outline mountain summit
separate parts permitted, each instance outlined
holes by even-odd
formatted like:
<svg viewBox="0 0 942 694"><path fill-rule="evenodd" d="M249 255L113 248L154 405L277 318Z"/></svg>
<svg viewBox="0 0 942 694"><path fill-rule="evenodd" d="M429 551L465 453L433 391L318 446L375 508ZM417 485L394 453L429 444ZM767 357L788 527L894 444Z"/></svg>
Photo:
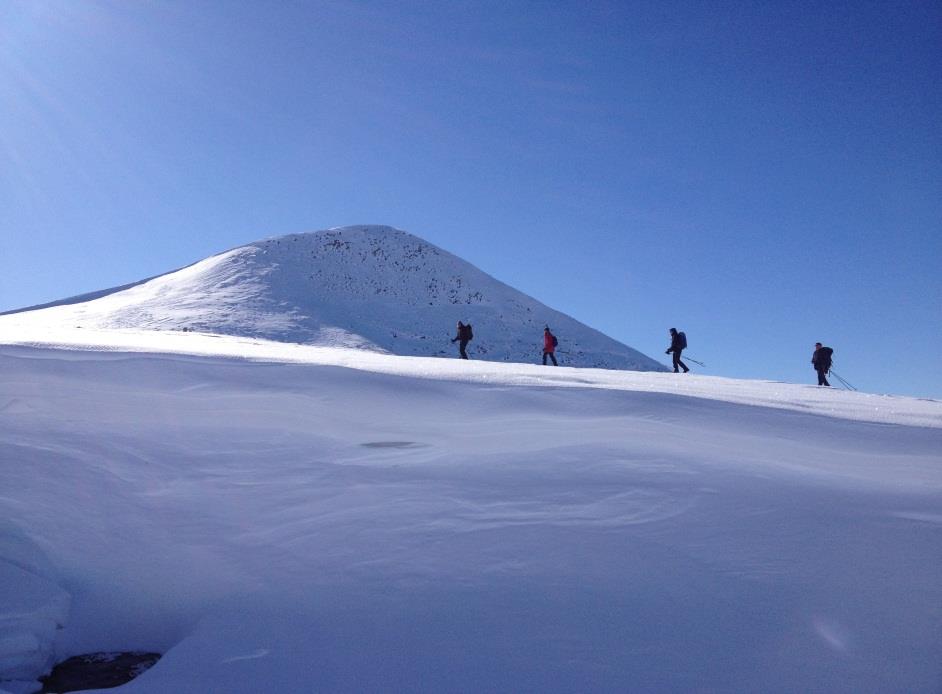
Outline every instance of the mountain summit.
<svg viewBox="0 0 942 694"><path fill-rule="evenodd" d="M660 363L497 280L463 260L407 232L384 226L352 226L267 239L229 250L179 270L130 285L78 296L5 315L0 325L12 320L94 328L124 328L210 332L316 345L353 347L410 356L455 356L458 350L449 343L458 320L473 324L475 337L467 349L473 359L532 362L540 358L543 326L548 324L559 337L563 365L640 370L666 370Z"/></svg>

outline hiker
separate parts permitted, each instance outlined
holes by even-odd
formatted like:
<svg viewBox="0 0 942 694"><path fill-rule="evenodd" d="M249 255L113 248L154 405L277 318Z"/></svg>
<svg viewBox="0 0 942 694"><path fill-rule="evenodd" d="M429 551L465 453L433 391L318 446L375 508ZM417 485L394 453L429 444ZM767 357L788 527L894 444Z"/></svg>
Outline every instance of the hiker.
<svg viewBox="0 0 942 694"><path fill-rule="evenodd" d="M544 330L543 361L543 365L546 365L547 361L547 355L552 361L554 366L559 366L554 354L555 349L558 344L557 339L551 332L547 325Z"/></svg>
<svg viewBox="0 0 942 694"><path fill-rule="evenodd" d="M459 346L460 358L465 359L469 359L466 351L466 347L469 341L473 339L473 334L471 324L464 325L461 321L457 321L457 335L450 341L453 343L457 341L459 342Z"/></svg>
<svg viewBox="0 0 942 694"><path fill-rule="evenodd" d="M671 346L666 350L665 354L669 354L673 353L673 369L674 373L678 373L678 367L682 368L684 373L688 373L689 369L681 360L681 353L687 346L687 340L684 332L679 332L674 328L670 328L669 332L671 336Z"/></svg>
<svg viewBox="0 0 942 694"><path fill-rule="evenodd" d="M812 357L811 362L817 373L819 386L831 386L826 377L831 368L833 351L830 347L824 347L819 341L815 345L815 350Z"/></svg>

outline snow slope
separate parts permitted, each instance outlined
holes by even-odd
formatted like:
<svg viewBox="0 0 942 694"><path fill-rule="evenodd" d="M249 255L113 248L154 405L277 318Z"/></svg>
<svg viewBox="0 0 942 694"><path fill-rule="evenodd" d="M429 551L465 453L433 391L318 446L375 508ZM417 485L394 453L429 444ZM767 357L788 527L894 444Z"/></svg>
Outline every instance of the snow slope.
<svg viewBox="0 0 942 694"><path fill-rule="evenodd" d="M942 666L942 403L788 385L699 377L403 357L211 335L82 329L57 333L59 347L0 344L0 567L15 578L0 593L0 689L27 691L11 679L36 677L51 660L93 650L156 649L166 656L122 692L488 691L591 692L938 692Z"/></svg>
<svg viewBox="0 0 942 694"><path fill-rule="evenodd" d="M439 356L456 354L450 342L457 320L473 323L475 337L469 349L472 358L496 361L533 362L541 356L543 327L548 323L561 340L561 362L575 366L664 371L666 367L640 353L502 283L455 256L405 232L384 226L357 226L263 240L222 253L175 272L141 282L0 316L0 332L49 327L183 329L327 346L353 347L402 355Z"/></svg>

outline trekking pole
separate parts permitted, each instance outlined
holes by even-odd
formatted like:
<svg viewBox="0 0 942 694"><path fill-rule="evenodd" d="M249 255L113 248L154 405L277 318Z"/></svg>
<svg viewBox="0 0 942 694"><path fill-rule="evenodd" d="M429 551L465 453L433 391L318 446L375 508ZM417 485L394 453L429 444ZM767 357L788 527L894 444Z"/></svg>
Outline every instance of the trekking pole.
<svg viewBox="0 0 942 694"><path fill-rule="evenodd" d="M831 369L828 373L834 376L847 390L854 391L859 390L851 384L834 371Z"/></svg>
<svg viewBox="0 0 942 694"><path fill-rule="evenodd" d="M688 356L683 356L682 359L685 359L699 365L700 366L705 367L704 363L692 358Z"/></svg>
<svg viewBox="0 0 942 694"><path fill-rule="evenodd" d="M844 379L834 372L833 371L828 374L835 377L844 388L849 391L856 391L857 389Z"/></svg>

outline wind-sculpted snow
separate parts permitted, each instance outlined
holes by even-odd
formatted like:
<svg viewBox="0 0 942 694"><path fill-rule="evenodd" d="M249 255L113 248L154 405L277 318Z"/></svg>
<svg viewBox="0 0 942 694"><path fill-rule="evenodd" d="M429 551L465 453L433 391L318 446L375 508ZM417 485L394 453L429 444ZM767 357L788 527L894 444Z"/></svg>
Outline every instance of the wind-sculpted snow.
<svg viewBox="0 0 942 694"><path fill-rule="evenodd" d="M12 663L27 642L38 647L0 679L37 677L44 663L91 651L154 650L165 657L121 691L203 693L417 691L661 692L666 691L937 692L940 673L942 581L942 432L939 403L770 383L404 357L193 334L74 330L71 350L0 345L0 519L0 563L22 569L36 592L0 589L0 618L18 615L16 639L0 642L0 667ZM108 352L89 347L113 339Z"/></svg>
<svg viewBox="0 0 942 694"><path fill-rule="evenodd" d="M476 335L469 348L472 358L491 361L534 361L541 355L543 326L549 324L561 339L562 361L575 366L664 371L665 366L502 283L459 258L408 233L387 227L360 226L268 239L217 255L184 269L128 287L64 301L57 305L0 316L0 326L80 326L84 328L143 328L155 330L192 330L325 346L352 347L401 355L452 356L456 351L449 342L458 320L472 323Z"/></svg>
<svg viewBox="0 0 942 694"><path fill-rule="evenodd" d="M0 690L13 688L18 681L26 692L34 692L36 687L28 684L39 675L49 671L53 664L54 642L58 631L68 620L70 595L54 581L55 572L47 556L25 532L11 523L6 515L0 522ZM0 460L3 460L3 447L0 443Z"/></svg>

